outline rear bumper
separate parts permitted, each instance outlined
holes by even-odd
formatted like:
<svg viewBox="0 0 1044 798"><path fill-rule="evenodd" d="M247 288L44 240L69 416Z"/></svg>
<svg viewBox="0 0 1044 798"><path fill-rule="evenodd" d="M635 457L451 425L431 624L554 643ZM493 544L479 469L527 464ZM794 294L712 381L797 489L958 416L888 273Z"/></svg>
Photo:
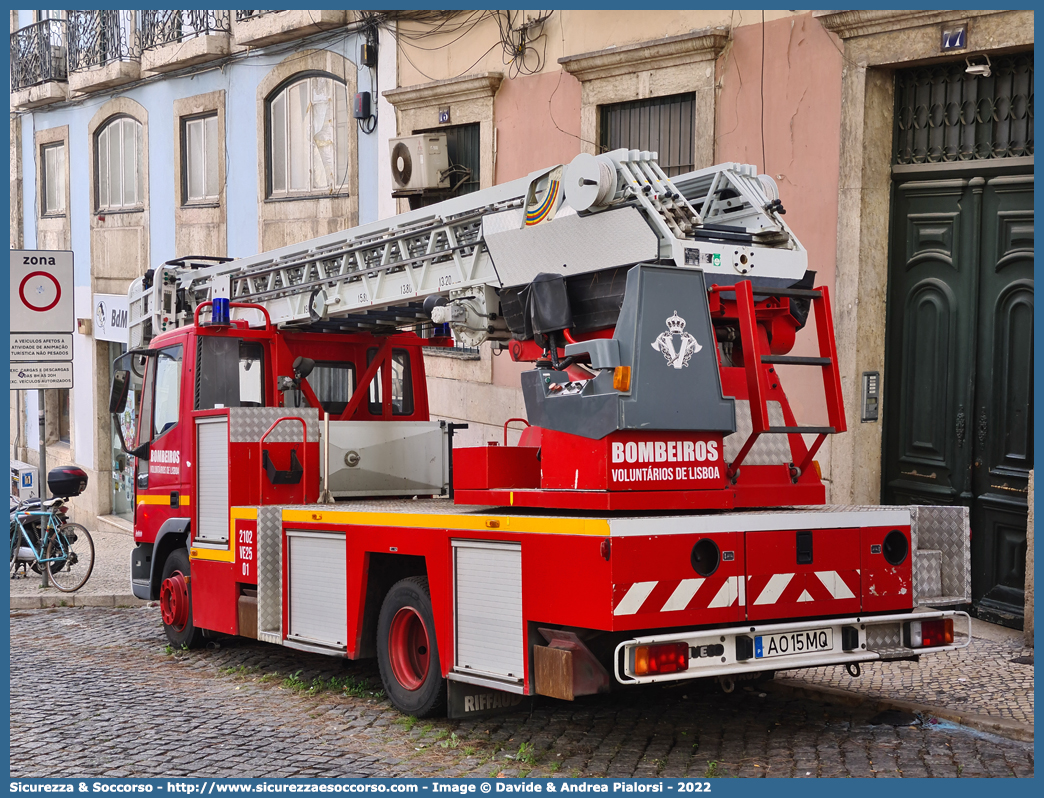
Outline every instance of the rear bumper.
<svg viewBox="0 0 1044 798"><path fill-rule="evenodd" d="M860 616L782 623L759 624L640 637L624 641L616 647L614 674L620 684L639 684L874 661L899 659L968 647L971 637L970 617L964 612L931 610L869 617ZM684 643L690 648L687 669L669 673L635 675L633 671L634 653L640 647L665 643ZM954 622L954 637L951 645L912 648L904 645L904 626L910 622L952 618ZM804 640L825 640L828 644L823 650L780 653L755 645L756 640L770 635L782 635L803 644ZM958 628L962 619L964 628Z"/></svg>

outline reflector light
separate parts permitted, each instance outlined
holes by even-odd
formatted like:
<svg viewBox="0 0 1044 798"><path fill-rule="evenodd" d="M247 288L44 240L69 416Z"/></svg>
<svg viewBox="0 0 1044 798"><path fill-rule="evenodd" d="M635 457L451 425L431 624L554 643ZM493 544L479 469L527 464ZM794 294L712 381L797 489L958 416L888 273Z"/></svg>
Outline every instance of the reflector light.
<svg viewBox="0 0 1044 798"><path fill-rule="evenodd" d="M620 391L627 391L630 389L631 377L631 369L627 366L619 366L614 369L613 382L614 389Z"/></svg>
<svg viewBox="0 0 1044 798"><path fill-rule="evenodd" d="M633 651L633 672L637 677L652 674L667 674L688 670L689 651L687 643L666 643L647 646L638 646Z"/></svg>
<svg viewBox="0 0 1044 798"><path fill-rule="evenodd" d="M906 645L912 648L933 647L951 645L954 639L953 628L953 620L949 618L910 622L907 626Z"/></svg>

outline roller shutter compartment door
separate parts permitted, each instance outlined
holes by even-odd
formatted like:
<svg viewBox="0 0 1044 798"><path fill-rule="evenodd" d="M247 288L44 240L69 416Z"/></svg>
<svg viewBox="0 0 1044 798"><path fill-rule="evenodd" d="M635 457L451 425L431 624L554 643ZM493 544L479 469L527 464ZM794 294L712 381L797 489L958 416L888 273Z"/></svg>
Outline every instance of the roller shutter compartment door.
<svg viewBox="0 0 1044 798"><path fill-rule="evenodd" d="M289 623L288 639L346 651L347 627L346 583L346 545L345 534L287 531Z"/></svg>
<svg viewBox="0 0 1044 798"><path fill-rule="evenodd" d="M522 615L521 548L520 544L474 541L453 541L456 656L456 670L517 682L522 682L524 674L524 649Z"/></svg>

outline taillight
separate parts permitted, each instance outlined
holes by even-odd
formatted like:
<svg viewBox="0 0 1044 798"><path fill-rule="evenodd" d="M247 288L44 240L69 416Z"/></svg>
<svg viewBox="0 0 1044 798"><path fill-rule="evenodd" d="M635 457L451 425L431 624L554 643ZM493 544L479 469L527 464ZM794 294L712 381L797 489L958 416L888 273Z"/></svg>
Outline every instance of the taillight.
<svg viewBox="0 0 1044 798"><path fill-rule="evenodd" d="M905 628L905 643L907 647L918 648L944 646L952 644L954 639L952 618L908 622Z"/></svg>
<svg viewBox="0 0 1044 798"><path fill-rule="evenodd" d="M632 650L632 671L635 676L642 676L652 674L667 674L688 670L688 645L684 643L666 643L647 646L638 646Z"/></svg>

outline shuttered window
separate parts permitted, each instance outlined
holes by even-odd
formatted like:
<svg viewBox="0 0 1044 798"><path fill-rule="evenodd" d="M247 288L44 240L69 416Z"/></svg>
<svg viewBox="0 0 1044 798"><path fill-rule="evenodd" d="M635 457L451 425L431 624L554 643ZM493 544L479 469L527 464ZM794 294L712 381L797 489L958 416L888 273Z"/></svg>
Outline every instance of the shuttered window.
<svg viewBox="0 0 1044 798"><path fill-rule="evenodd" d="M62 215L65 211L65 143L59 143L45 146L41 148L42 173L42 214L47 215Z"/></svg>
<svg viewBox="0 0 1044 798"><path fill-rule="evenodd" d="M671 96L600 106L600 150L606 152L617 149L644 150L658 153L658 164L670 178L694 170L694 122L695 94L688 93Z"/></svg>
<svg viewBox="0 0 1044 798"><path fill-rule="evenodd" d="M101 129L96 138L97 200L98 210L135 210L144 206L143 179L142 124L129 117L118 117Z"/></svg>
<svg viewBox="0 0 1044 798"><path fill-rule="evenodd" d="M341 194L348 192L349 124L348 101L345 84L330 77L314 75L293 82L275 92L268 101L267 125L268 145L268 193L271 198Z"/></svg>

